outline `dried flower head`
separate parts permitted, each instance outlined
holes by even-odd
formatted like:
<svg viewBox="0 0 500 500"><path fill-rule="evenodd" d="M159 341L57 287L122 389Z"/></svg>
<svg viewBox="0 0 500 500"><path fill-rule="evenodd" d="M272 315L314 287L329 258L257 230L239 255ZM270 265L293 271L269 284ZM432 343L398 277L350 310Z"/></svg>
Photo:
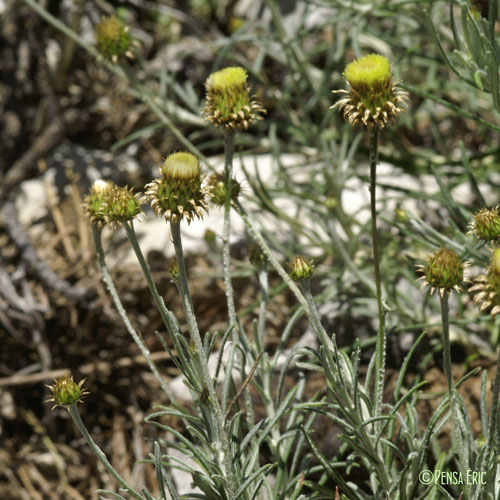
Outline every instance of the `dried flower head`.
<svg viewBox="0 0 500 500"><path fill-rule="evenodd" d="M481 312L491 309L490 313L494 318L500 311L500 248L498 247L493 250L490 264L486 275L479 275L474 281L474 285L468 290L477 294L473 298L475 304L480 304L479 308Z"/></svg>
<svg viewBox="0 0 500 500"><path fill-rule="evenodd" d="M164 216L167 220L171 220L175 223L179 222L185 217L189 224L194 217L203 218L203 211L208 212L208 207L205 199L209 192L209 188L202 186L201 166L199 161L192 153L182 152L177 152L168 156L161 168L161 179L156 179L145 187L146 191L143 199L150 202L155 214Z"/></svg>
<svg viewBox="0 0 500 500"><path fill-rule="evenodd" d="M437 289L440 296L443 297L445 293L449 293L453 290L457 292L462 292L462 283L470 281L464 275L464 271L469 264L466 262L462 263L454 250L446 248L441 248L426 258L427 262L425 265L418 265L416 269L424 274L419 280L423 280L422 288L429 286L431 295Z"/></svg>
<svg viewBox="0 0 500 500"><path fill-rule="evenodd" d="M106 213L107 209L107 197L114 188L116 186L110 181L99 179L92 184L89 195L85 196L83 206L85 212L90 218L91 223L100 227L107 223Z"/></svg>
<svg viewBox="0 0 500 500"><path fill-rule="evenodd" d="M288 265L290 270L289 274L292 280L300 282L310 279L313 273L314 268L314 264L312 260L308 260L302 256L299 256L292 258Z"/></svg>
<svg viewBox="0 0 500 500"><path fill-rule="evenodd" d="M206 81L206 103L204 109L204 113L207 120L217 127L221 126L227 129L247 129L254 120L261 119L261 114L266 112L259 103L250 97L246 71L240 67L227 67L210 75Z"/></svg>
<svg viewBox="0 0 500 500"><path fill-rule="evenodd" d="M356 60L347 65L343 75L349 86L350 90L338 90L332 92L346 94L332 108L338 107L345 118L354 126L362 125L371 128L376 127L380 129L384 128L386 124L397 120L398 116L403 110L407 100L408 94L394 83L388 59L378 54L371 54Z"/></svg>
<svg viewBox="0 0 500 500"><path fill-rule="evenodd" d="M47 386L52 392L52 397L46 400L46 402L53 402L55 403L52 410L58 406L69 406L82 401L82 397L89 393L82 388L82 387L86 379L82 379L79 383L75 383L72 375L64 375L64 376L56 378L52 386Z"/></svg>
<svg viewBox="0 0 500 500"><path fill-rule="evenodd" d="M103 17L95 29L95 36L99 53L116 64L120 58L124 57L133 58L132 48L133 42L129 27L124 24L121 20L114 16Z"/></svg>
<svg viewBox="0 0 500 500"><path fill-rule="evenodd" d="M473 220L469 225L470 229L467 234L473 234L478 239L484 241L492 241L497 239L500 235L500 214L499 216L500 207L496 206L495 208L489 209L484 208L480 210L473 215Z"/></svg>
<svg viewBox="0 0 500 500"><path fill-rule="evenodd" d="M226 189L225 177L224 174L218 173L214 173L210 175L208 181L208 185L210 188L210 199L213 204L218 205L225 205ZM241 189L241 185L235 178L231 178L231 200L236 201L240 193Z"/></svg>

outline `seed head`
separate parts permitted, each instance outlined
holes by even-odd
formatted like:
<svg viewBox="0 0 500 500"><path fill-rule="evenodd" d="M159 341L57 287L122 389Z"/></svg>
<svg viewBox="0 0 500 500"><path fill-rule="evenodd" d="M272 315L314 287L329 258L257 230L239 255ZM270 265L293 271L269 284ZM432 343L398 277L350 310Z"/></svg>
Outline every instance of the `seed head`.
<svg viewBox="0 0 500 500"><path fill-rule="evenodd" d="M208 213L208 207L205 199L209 192L209 187L202 187L201 167L198 159L190 153L184 152L170 154L160 169L161 177L146 185L144 200L150 202L155 214L163 216L168 220L172 219L175 224L185 218L190 223L194 217L203 218L203 210Z"/></svg>
<svg viewBox="0 0 500 500"><path fill-rule="evenodd" d="M248 129L253 120L258 120L265 111L259 103L250 97L246 71L240 67L227 67L210 75L206 81L206 101L204 109L205 118L216 127L223 127L227 129Z"/></svg>
<svg viewBox="0 0 500 500"><path fill-rule="evenodd" d="M122 21L114 16L103 17L95 29L95 35L97 44L97 48L101 55L110 60L116 64L120 58L124 57L133 58L132 50L133 41L129 27L125 25Z"/></svg>
<svg viewBox="0 0 500 500"><path fill-rule="evenodd" d="M343 75L351 90L338 90L332 92L346 94L332 108L338 107L344 118L354 126L362 125L370 129L376 127L380 129L384 128L386 124L397 120L398 116L402 111L407 101L407 93L398 87L393 81L389 61L383 56L376 54L371 54L356 60L346 66Z"/></svg>
<svg viewBox="0 0 500 500"><path fill-rule="evenodd" d="M473 215L473 222L469 223L470 231L466 234L473 234L478 240L487 241L492 241L497 239L500 235L500 214L499 216L500 207L498 206L490 209L484 208L480 210Z"/></svg>
<svg viewBox="0 0 500 500"><path fill-rule="evenodd" d="M74 382L72 375L64 375L64 376L56 378L52 386L47 386L52 392L52 397L46 400L46 402L53 402L55 403L52 410L58 406L62 406L66 407L74 404L78 402L83 402L81 398L88 393L82 387L86 379L82 379L78 384Z"/></svg>
<svg viewBox="0 0 500 500"><path fill-rule="evenodd" d="M299 256L292 258L288 265L290 270L289 274L293 281L301 282L310 279L313 273L314 268L314 264L312 260L306 260L306 258L302 256Z"/></svg>
<svg viewBox="0 0 500 500"><path fill-rule="evenodd" d="M466 281L470 281L464 276L464 272L469 263L461 263L457 254L454 250L446 248L441 248L426 258L427 262L425 265L418 265L417 270L425 274L418 280L423 280L422 288L429 286L431 295L437 289L440 296L443 297L445 293L449 293L453 290L459 293L462 291L461 285Z"/></svg>
<svg viewBox="0 0 500 500"><path fill-rule="evenodd" d="M479 310L482 312L489 310L492 317L496 316L500 311L500 247L496 247L492 253L490 264L486 275L479 275L474 281L474 285L468 290L476 294L473 299L475 304L480 304Z"/></svg>

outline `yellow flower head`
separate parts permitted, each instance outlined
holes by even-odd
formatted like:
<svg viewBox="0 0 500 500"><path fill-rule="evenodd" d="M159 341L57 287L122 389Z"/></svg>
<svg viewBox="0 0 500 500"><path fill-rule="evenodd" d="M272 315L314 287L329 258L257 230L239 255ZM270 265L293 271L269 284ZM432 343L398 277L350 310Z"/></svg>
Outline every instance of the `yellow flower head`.
<svg viewBox="0 0 500 500"><path fill-rule="evenodd" d="M247 129L252 122L257 119L261 119L261 114L265 112L259 103L250 97L246 71L240 67L228 67L211 74L206 81L206 103L204 109L204 113L207 120L217 127L223 127L227 129Z"/></svg>
<svg viewBox="0 0 500 500"><path fill-rule="evenodd" d="M396 85L393 81L389 62L386 57L376 54L371 54L356 60L347 65L343 74L344 78L349 83L350 90L338 90L333 92L345 94L332 108L338 107L345 119L349 121L353 126L362 125L370 129L376 127L380 129L384 128L387 123L397 120L398 116L402 111L407 101L407 93Z"/></svg>

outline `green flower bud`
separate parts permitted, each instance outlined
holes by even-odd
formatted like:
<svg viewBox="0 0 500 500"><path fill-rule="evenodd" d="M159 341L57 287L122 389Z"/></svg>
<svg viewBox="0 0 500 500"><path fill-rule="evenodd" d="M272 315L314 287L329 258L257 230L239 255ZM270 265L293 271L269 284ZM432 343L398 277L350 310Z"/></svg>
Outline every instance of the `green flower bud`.
<svg viewBox="0 0 500 500"><path fill-rule="evenodd" d="M210 199L213 204L222 206L225 205L226 189L225 178L224 174L212 173L208 180L208 185L210 188ZM239 195L241 188L241 184L234 178L232 178L231 183L231 200L236 201Z"/></svg>
<svg viewBox="0 0 500 500"><path fill-rule="evenodd" d="M85 212L90 218L91 223L100 227L106 224L107 220L106 216L107 212L107 198L114 188L114 184L110 181L100 180L94 182L91 187L89 195L85 196L83 207Z"/></svg>
<svg viewBox="0 0 500 500"><path fill-rule="evenodd" d="M301 256L296 257L292 258L288 265L290 270L289 274L292 280L299 282L304 281L310 279L313 273L314 268L314 264L312 260L307 261L305 257Z"/></svg>
<svg viewBox="0 0 500 500"><path fill-rule="evenodd" d="M259 269L267 266L268 260L267 256L264 253L259 245L253 244L249 250L249 259L253 266Z"/></svg>
<svg viewBox="0 0 500 500"><path fill-rule="evenodd" d="M407 93L396 85L393 81L389 61L383 56L376 54L371 54L356 60L346 66L343 76L349 85L350 90L339 90L333 92L346 94L332 108L338 107L346 120L354 126L363 125L370 129L376 127L382 130L388 122L396 121L407 101Z"/></svg>
<svg viewBox="0 0 500 500"><path fill-rule="evenodd" d="M228 67L211 74L206 82L206 103L204 109L204 113L207 120L217 127L223 126L227 129L247 129L253 120L261 119L260 114L265 112L258 102L252 100L249 94L249 88L247 85L247 73L242 67Z"/></svg>
<svg viewBox="0 0 500 500"><path fill-rule="evenodd" d="M107 221L112 224L118 224L135 218L142 212L141 208L141 204L137 196L133 194L132 190L125 187L114 186L114 187L108 195L106 199L107 203L107 207L106 211Z"/></svg>
<svg viewBox="0 0 500 500"><path fill-rule="evenodd" d="M190 153L184 152L170 154L160 169L162 176L146 186L145 200L150 202L155 214L163 216L168 220L170 219L175 223L179 222L185 217L189 224L194 217L203 218L203 209L206 213L208 209L205 199L210 189L202 186L201 166L198 159Z"/></svg>
<svg viewBox="0 0 500 500"><path fill-rule="evenodd" d="M473 222L469 223L470 231L466 234L473 234L478 239L484 241L489 241L496 240L500 235L500 214L499 216L500 207L498 206L491 209L487 209L485 208L481 209L473 215Z"/></svg>
<svg viewBox="0 0 500 500"><path fill-rule="evenodd" d="M168 268L168 273L170 277L172 283L178 283L180 275L179 270L178 263L175 259L170 262L170 264Z"/></svg>
<svg viewBox="0 0 500 500"><path fill-rule="evenodd" d="M131 49L133 44L133 40L130 34L129 29L122 21L114 16L109 17L103 17L99 24L96 26L95 33L96 40L99 53L116 64L121 57L125 57L134 58Z"/></svg>
<svg viewBox="0 0 500 500"><path fill-rule="evenodd" d="M64 406L66 407L74 404L78 402L83 402L81 398L89 392L82 389L85 379L82 379L78 384L74 382L72 375L64 375L64 376L56 378L52 386L47 386L52 392L52 397L46 400L46 402L53 402L55 403L52 410L58 406Z"/></svg>
<svg viewBox="0 0 500 500"><path fill-rule="evenodd" d="M416 268L425 274L419 280L424 280L422 288L426 286L431 287L431 294L437 289L441 297L446 293L450 293L453 290L460 293L462 283L468 281L464 276L464 272L469 263L461 263L457 253L453 250L445 248L441 248L428 257L426 265L420 265Z"/></svg>

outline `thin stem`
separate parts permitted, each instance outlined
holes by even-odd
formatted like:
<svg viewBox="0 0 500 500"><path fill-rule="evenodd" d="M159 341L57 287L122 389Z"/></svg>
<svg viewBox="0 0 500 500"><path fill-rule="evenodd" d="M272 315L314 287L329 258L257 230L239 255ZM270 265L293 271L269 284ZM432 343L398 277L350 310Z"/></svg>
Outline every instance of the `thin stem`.
<svg viewBox="0 0 500 500"><path fill-rule="evenodd" d="M308 306L307 310L309 315L310 320L313 327L320 339L325 348L329 349L336 348L331 339L322 325L310 288L310 280L305 280L302 284L302 289L304 293Z"/></svg>
<svg viewBox="0 0 500 500"><path fill-rule="evenodd" d="M239 201L236 201L236 205L239 214L242 218L254 240L259 246L266 257L277 272L295 295L298 301L307 312L308 310L308 304L300 290L272 253L269 247L261 235L255 227L253 223Z"/></svg>
<svg viewBox="0 0 500 500"><path fill-rule="evenodd" d="M375 411L374 415L378 416L380 413L383 395L383 390L385 363L385 332L383 306L382 300L381 281L379 262L379 250L378 245L377 222L376 197L376 170L378 155L378 127L373 127L370 133L370 198L372 230L372 241L377 298L379 322L376 350L376 364L375 362L376 372L374 392Z"/></svg>
<svg viewBox="0 0 500 500"><path fill-rule="evenodd" d="M473 120L480 124L485 126L496 131L500 131L500 126L488 121L483 119L478 116L471 113L465 110L461 107L453 104L446 100L442 99L431 93L424 91L418 87L408 84L409 83L400 82L398 85L408 91L435 102L446 107L462 116Z"/></svg>
<svg viewBox="0 0 500 500"><path fill-rule="evenodd" d="M225 207L223 229L223 243L222 247L223 263L223 270L225 289L230 325L234 329L238 323L236 314L230 267L231 262L230 253L230 217L231 203L232 181L232 167L234 151L234 142L235 132L232 130L226 132L224 137L225 155L225 164L224 168L225 182Z"/></svg>
<svg viewBox="0 0 500 500"><path fill-rule="evenodd" d="M172 337L175 333L176 329L171 319L170 313L157 289L139 244L137 238L133 224L133 220L123 224L125 229L130 243L135 253L142 271L146 279L149 289L166 327Z"/></svg>
<svg viewBox="0 0 500 500"><path fill-rule="evenodd" d="M138 500L144 500L144 497L127 483L113 467L108 460L104 453L93 440L86 428L80 416L76 403L68 407L68 409L70 414L85 440L95 455L112 477L114 477L117 481L130 495Z"/></svg>
<svg viewBox="0 0 500 500"><path fill-rule="evenodd" d="M497 364L495 378L493 383L492 392L490 416L486 445L485 450L483 454L479 471L483 471L485 462L488 460L488 456L493 448L498 435L497 428L498 430L498 413L499 407L500 385L500 352L497 351ZM487 466L486 472L490 469Z"/></svg>
<svg viewBox="0 0 500 500"><path fill-rule="evenodd" d="M261 295L257 327L257 337L256 341L259 352L264 350L265 332L265 325L267 306L269 294L269 283L267 270L264 266L260 266L258 270L258 277L260 288Z"/></svg>
<svg viewBox="0 0 500 500"><path fill-rule="evenodd" d="M351 270L351 271L357 278L367 289L372 294L376 294L376 290L372 282L351 259L336 229L334 220L329 218L327 221L328 228L330 232L331 239L334 249L342 260L345 266Z"/></svg>
<svg viewBox="0 0 500 500"><path fill-rule="evenodd" d="M180 222L174 222L171 218L170 223L171 231L179 272L179 277L178 284L191 340L194 344L202 373L203 380L209 395L211 406L215 414L217 425L218 438L216 442L220 443L224 466L227 491L230 499L234 497L234 489L236 485L234 481L232 469L232 457L228 433L226 429L222 412L209 371L208 364L193 307L187 279L187 275L185 266L180 229Z"/></svg>
<svg viewBox="0 0 500 500"><path fill-rule="evenodd" d="M101 239L101 230L94 225L92 227L93 237L97 255L98 264L107 287L117 310L128 332L136 343L147 362L149 367L159 382L162 389L170 400L174 402L175 398L168 385L159 372L155 364L151 359L150 352L132 325L123 306L106 264L104 251L103 251Z"/></svg>
<svg viewBox="0 0 500 500"><path fill-rule="evenodd" d="M445 291L440 297L441 309L441 313L443 333L443 366L445 373L447 381L449 395L451 400L453 385L453 381L451 369L451 358L449 334L449 314L448 293Z"/></svg>

